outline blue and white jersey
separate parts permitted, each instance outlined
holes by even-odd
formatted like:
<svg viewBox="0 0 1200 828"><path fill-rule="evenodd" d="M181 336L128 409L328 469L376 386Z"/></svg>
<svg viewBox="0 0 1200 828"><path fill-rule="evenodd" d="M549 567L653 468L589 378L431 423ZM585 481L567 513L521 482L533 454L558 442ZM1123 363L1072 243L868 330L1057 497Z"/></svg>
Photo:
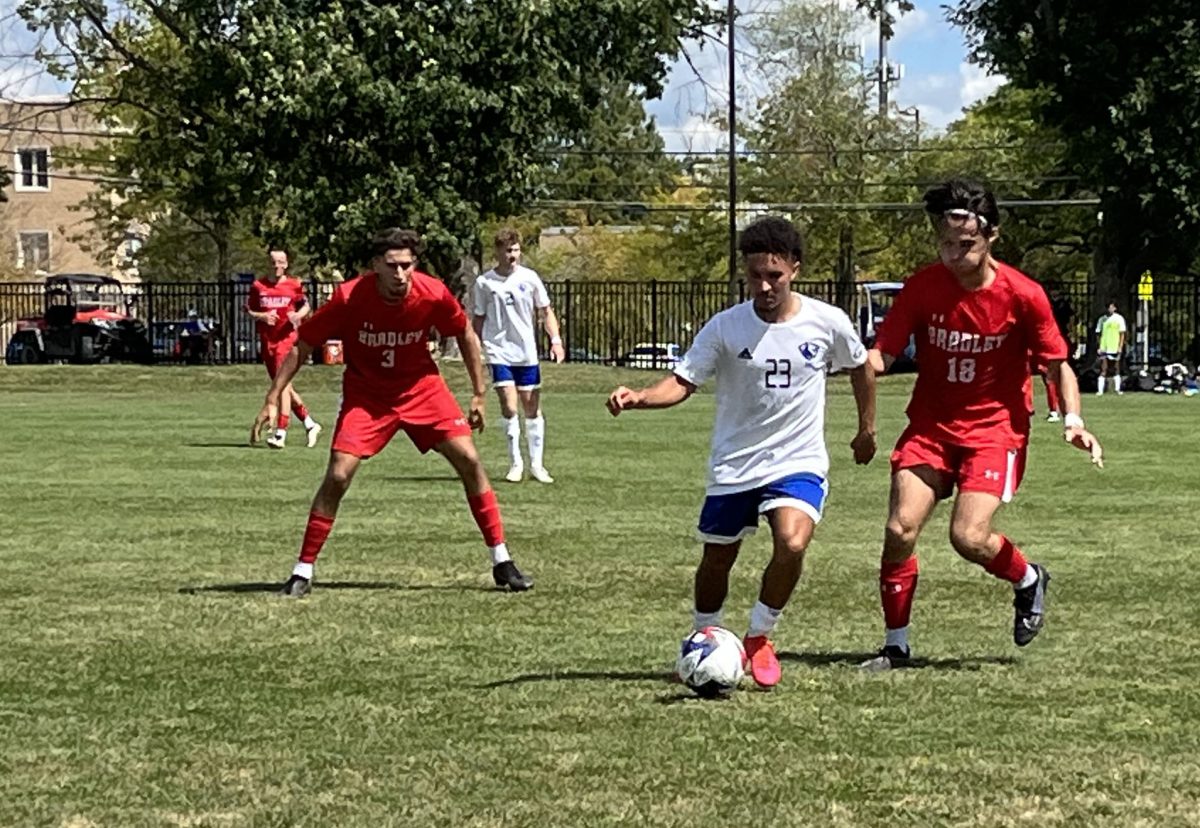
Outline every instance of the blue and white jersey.
<svg viewBox="0 0 1200 828"><path fill-rule="evenodd" d="M489 365L530 366L539 364L537 336L537 310L550 306L549 297L543 282L535 271L518 264L508 276L503 276L492 269L479 276L472 289L471 311L476 316L485 317L481 334L484 362Z"/></svg>
<svg viewBox="0 0 1200 828"><path fill-rule="evenodd" d="M716 411L706 493L711 495L747 491L789 475L808 473L827 478L829 462L824 437L826 369L849 369L866 363L867 352L845 312L831 305L804 295L798 314L783 323L767 323L758 317L750 300L717 314L703 326L674 374L697 387L715 376Z"/></svg>

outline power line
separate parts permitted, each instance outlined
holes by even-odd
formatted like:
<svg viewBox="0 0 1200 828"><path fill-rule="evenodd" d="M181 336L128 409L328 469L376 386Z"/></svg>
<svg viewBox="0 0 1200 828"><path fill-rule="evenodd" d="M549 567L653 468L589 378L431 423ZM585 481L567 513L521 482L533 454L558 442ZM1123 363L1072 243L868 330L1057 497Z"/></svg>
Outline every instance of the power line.
<svg viewBox="0 0 1200 828"><path fill-rule="evenodd" d="M759 212L765 210L792 212L811 210L835 210L851 212L891 212L924 211L924 203L892 202L781 202L749 204L733 208L740 213ZM542 209L579 209L588 208L630 210L653 212L725 212L729 209L727 204L687 205L669 205L627 201L552 200L534 201L531 206ZM1029 199L1001 200L996 203L1000 208L1094 207L1101 203L1099 198L1080 199Z"/></svg>
<svg viewBox="0 0 1200 828"><path fill-rule="evenodd" d="M865 148L860 147L792 150L762 150L744 149L734 152L739 156L761 156L776 157L830 155L857 155L972 152L1006 150L1029 151L1062 149L1061 144L1001 144L939 147L926 145L906 147ZM601 150L582 150L564 148L541 150L539 154L555 157L584 156L656 156L663 155L693 157L725 157L729 154L727 150L625 150L621 149Z"/></svg>

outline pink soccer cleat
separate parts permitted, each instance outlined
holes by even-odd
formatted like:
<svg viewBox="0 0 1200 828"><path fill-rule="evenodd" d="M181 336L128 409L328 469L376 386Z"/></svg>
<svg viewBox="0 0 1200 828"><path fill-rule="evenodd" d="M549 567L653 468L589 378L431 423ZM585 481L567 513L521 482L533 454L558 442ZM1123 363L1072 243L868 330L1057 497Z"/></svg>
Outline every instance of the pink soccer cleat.
<svg viewBox="0 0 1200 828"><path fill-rule="evenodd" d="M773 645L766 636L746 636L743 641L751 675L757 685L762 688L769 688L778 684L781 678L781 667L775 653Z"/></svg>

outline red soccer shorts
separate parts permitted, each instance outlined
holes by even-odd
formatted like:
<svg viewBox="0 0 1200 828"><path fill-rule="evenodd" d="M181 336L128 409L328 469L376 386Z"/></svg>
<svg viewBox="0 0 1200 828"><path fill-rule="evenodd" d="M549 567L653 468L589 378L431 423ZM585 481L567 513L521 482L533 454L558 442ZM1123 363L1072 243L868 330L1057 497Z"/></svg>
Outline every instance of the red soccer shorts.
<svg viewBox="0 0 1200 828"><path fill-rule="evenodd" d="M282 366L283 362L296 343L296 338L290 338L281 343L263 343L261 347L263 361L270 379L274 379Z"/></svg>
<svg viewBox="0 0 1200 828"><path fill-rule="evenodd" d="M425 453L445 440L470 435L471 430L460 407L440 376L433 375L423 378L390 404L370 395L357 394L348 388L339 416L332 443L332 450L366 459L379 453L399 431L403 430L420 453Z"/></svg>
<svg viewBox="0 0 1200 828"><path fill-rule="evenodd" d="M901 436L891 456L892 472L924 465L930 467L945 477L962 492L983 492L1000 498L1002 502L1010 502L1020 485L1025 470L1026 448L981 447L975 448L956 445L917 433L910 426Z"/></svg>

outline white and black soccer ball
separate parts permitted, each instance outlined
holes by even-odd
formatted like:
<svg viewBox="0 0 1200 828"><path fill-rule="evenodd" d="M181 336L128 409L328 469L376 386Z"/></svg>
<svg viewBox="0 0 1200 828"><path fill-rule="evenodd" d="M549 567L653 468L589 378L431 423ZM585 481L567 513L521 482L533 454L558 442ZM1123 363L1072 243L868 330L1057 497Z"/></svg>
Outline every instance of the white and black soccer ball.
<svg viewBox="0 0 1200 828"><path fill-rule="evenodd" d="M732 632L721 627L710 626L689 634L682 643L676 669L679 679L688 687L702 697L711 698L728 695L735 690L744 674L745 653L741 640Z"/></svg>

